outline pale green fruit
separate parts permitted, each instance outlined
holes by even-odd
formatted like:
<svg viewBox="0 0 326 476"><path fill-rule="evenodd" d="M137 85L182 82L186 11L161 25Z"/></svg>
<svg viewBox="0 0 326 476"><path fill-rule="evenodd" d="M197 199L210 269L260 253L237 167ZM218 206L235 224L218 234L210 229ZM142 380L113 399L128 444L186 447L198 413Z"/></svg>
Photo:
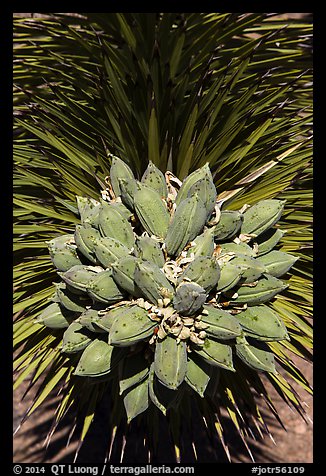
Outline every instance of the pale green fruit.
<svg viewBox="0 0 326 476"><path fill-rule="evenodd" d="M185 178L180 188L175 201L176 205L179 205L184 199L188 197L188 194L191 187L200 180L206 178L213 181L212 175L208 163L207 163L202 167L197 169Z"/></svg>
<svg viewBox="0 0 326 476"><path fill-rule="evenodd" d="M220 277L220 268L218 263L215 258L212 258L203 256L199 256L194 259L185 269L178 279L178 283L189 280L196 283L200 286L204 288L206 292L211 291L217 284Z"/></svg>
<svg viewBox="0 0 326 476"><path fill-rule="evenodd" d="M87 306L91 305L92 301L88 296L82 295L77 295L70 290L69 286L65 283L61 282L62 283L54 283L56 290L54 298L52 300L59 303L66 309L73 312L83 312Z"/></svg>
<svg viewBox="0 0 326 476"><path fill-rule="evenodd" d="M127 179L119 178L119 183L121 199L124 204L131 210L134 210L134 197L137 190L137 181L134 179Z"/></svg>
<svg viewBox="0 0 326 476"><path fill-rule="evenodd" d="M216 203L216 199L217 195L215 186L213 182L210 178L206 177L193 184L190 189L189 188L188 197L190 197L197 193L200 198L203 202L205 206L206 210L207 217L208 219L214 210Z"/></svg>
<svg viewBox="0 0 326 476"><path fill-rule="evenodd" d="M129 308L129 306L124 305L126 306L120 306L114 307L110 309L105 313L103 314L104 313L99 314L96 320L96 325L102 329L107 332L109 332L115 319L119 316L123 316L125 313Z"/></svg>
<svg viewBox="0 0 326 476"><path fill-rule="evenodd" d="M278 228L270 228L261 234L256 238L253 240L257 243L258 247L258 250L257 255L260 256L265 254L272 250L279 242L285 233L286 232Z"/></svg>
<svg viewBox="0 0 326 476"><path fill-rule="evenodd" d="M279 277L288 272L297 260L298 258L290 254L280 251L273 250L259 257L259 261L265 266L267 273L275 277Z"/></svg>
<svg viewBox="0 0 326 476"><path fill-rule="evenodd" d="M270 300L277 294L281 292L289 286L282 281L272 276L266 274L261 278L260 278L255 286L242 286L236 291L238 296L230 298L232 303L238 303L243 304L247 303L249 306L252 306L264 303Z"/></svg>
<svg viewBox="0 0 326 476"><path fill-rule="evenodd" d="M99 231L90 225L86 224L82 226L77 225L74 235L74 239L77 246L80 252L93 263L97 262L95 254L95 249L97 241L100 237Z"/></svg>
<svg viewBox="0 0 326 476"><path fill-rule="evenodd" d="M136 214L145 230L151 235L154 235L159 238L164 239L166 236L170 220L170 215L168 211L166 203L162 199L159 193L155 190L139 182L138 183L134 198L134 205Z"/></svg>
<svg viewBox="0 0 326 476"><path fill-rule="evenodd" d="M238 243L231 242L227 243L220 243L219 246L221 249L219 257L222 256L227 253L235 253L236 255L240 254L245 255L252 257L256 257L256 253L253 248L246 243L242 242Z"/></svg>
<svg viewBox="0 0 326 476"><path fill-rule="evenodd" d="M213 366L201 359L193 352L189 356L187 364L187 370L185 380L191 388L192 388L204 399L204 393L206 389L210 379L213 372Z"/></svg>
<svg viewBox="0 0 326 476"><path fill-rule="evenodd" d="M116 156L112 156L112 159L110 171L110 179L113 190L116 196L122 195L121 194L119 182L119 179L135 179L134 175L130 167L126 163Z"/></svg>
<svg viewBox="0 0 326 476"><path fill-rule="evenodd" d="M165 261L163 253L161 248L158 242L151 238L147 236L141 236L137 238L136 245L135 254L143 260L151 262L155 264L161 268L164 266Z"/></svg>
<svg viewBox="0 0 326 476"><path fill-rule="evenodd" d="M124 290L129 294L135 297L140 297L142 294L135 281L135 277L136 263L140 260L133 256L128 256L121 258L111 265L113 278L120 288Z"/></svg>
<svg viewBox="0 0 326 476"><path fill-rule="evenodd" d="M257 203L249 208L244 212L244 216L243 223L241 227L241 233L246 234L253 234L257 236L261 234L274 225L280 218L282 214L284 207L285 201L273 199L269 199L267 200L262 200Z"/></svg>
<svg viewBox="0 0 326 476"><path fill-rule="evenodd" d="M125 312L115 317L110 327L109 336L109 344L116 346L128 346L133 345L148 338L150 338L157 323L151 320L146 310L136 305L125 309Z"/></svg>
<svg viewBox="0 0 326 476"><path fill-rule="evenodd" d="M240 280L242 276L243 270L240 266L233 264L232 261L228 261L220 264L220 277L217 284L216 289L217 292L225 292L233 288Z"/></svg>
<svg viewBox="0 0 326 476"><path fill-rule="evenodd" d="M135 243L135 239L132 227L126 218L119 212L117 208L108 203L104 202L103 201L99 215L99 228L101 233L103 237L108 237L113 238L124 244L129 249L133 247Z"/></svg>
<svg viewBox="0 0 326 476"><path fill-rule="evenodd" d="M154 361L151 365L149 375L149 396L153 404L166 416L168 409L173 408L177 408L178 404L178 396L182 392L180 387L175 390L171 389L160 383L159 379L156 377L154 369L155 364Z"/></svg>
<svg viewBox="0 0 326 476"><path fill-rule="evenodd" d="M79 361L76 369L74 373L76 375L84 377L98 377L109 374L112 369L116 367L125 354L115 347L110 345L103 340L95 339L90 344L84 351Z"/></svg>
<svg viewBox="0 0 326 476"><path fill-rule="evenodd" d="M56 285L53 303L42 312L36 322L54 329L63 329L62 351L68 354L82 352L74 374L96 384L116 377L116 387L124 403L128 423L147 410L151 402L165 415L176 410L189 392L193 396L218 398L220 377L226 383L229 375L226 370L235 372L239 359L256 371L275 372L274 356L266 342L281 341L289 338L285 324L276 313L264 305L287 287L278 277L287 272L297 259L293 256L274 249L284 232L271 227L280 219L284 206L281 200L262 200L243 211L223 210L210 220L216 206L217 193L208 164L193 172L184 180L176 196L177 181L170 174L168 184L163 173L150 161L140 181L136 180L129 166L120 159L111 155L112 163L110 171L111 182L99 201L90 198L76 197L81 220L74 233L55 238L48 243L51 258L64 282Z"/></svg>
<svg viewBox="0 0 326 476"><path fill-rule="evenodd" d="M209 364L215 366L221 367L227 370L235 371L233 365L232 352L232 348L228 345L220 343L212 339L206 338L203 347L194 350L201 358Z"/></svg>
<svg viewBox="0 0 326 476"><path fill-rule="evenodd" d="M68 311L61 307L60 304L55 302L46 307L40 314L35 321L36 322L42 324L47 327L51 329L62 329L67 328L76 316L76 314Z"/></svg>
<svg viewBox="0 0 326 476"><path fill-rule="evenodd" d="M67 234L55 238L45 243L47 243L51 260L53 264L59 271L63 272L68 271L71 267L82 264L77 252L77 248L74 241L74 234Z"/></svg>
<svg viewBox="0 0 326 476"><path fill-rule="evenodd" d="M98 310L94 309L91 308L86 310L79 316L78 321L82 326L86 328L92 332L99 333L104 333L107 331L97 325L97 323L99 320Z"/></svg>
<svg viewBox="0 0 326 476"><path fill-rule="evenodd" d="M239 313L236 317L246 334L260 340L267 341L276 341L288 339L287 329L282 320L272 309L265 305L255 306L249 307L245 310Z"/></svg>
<svg viewBox="0 0 326 476"><path fill-rule="evenodd" d="M58 273L66 283L73 289L81 291L86 291L92 278L96 276L101 269L101 268L94 267L85 265L75 265L77 266L72 266L69 270L63 273Z"/></svg>
<svg viewBox="0 0 326 476"><path fill-rule="evenodd" d="M155 374L162 384L173 390L177 389L184 379L186 374L187 364L187 357L186 344L182 341L178 343L174 337L168 336L165 339L157 343L155 348L154 365Z"/></svg>
<svg viewBox="0 0 326 476"><path fill-rule="evenodd" d="M158 192L161 198L166 198L168 193L166 182L165 178L162 172L150 161L142 177L141 182Z"/></svg>
<svg viewBox="0 0 326 476"><path fill-rule="evenodd" d="M274 373L276 371L275 366L275 360L273 354L267 346L263 346L257 343L254 345L249 344L242 336L241 343L236 344L236 353L244 363L253 369L257 371L263 371L270 372Z"/></svg>
<svg viewBox="0 0 326 476"><path fill-rule="evenodd" d="M259 260L247 255L239 253L233 258L231 262L242 269L242 274L241 279L243 283L252 283L262 276L263 273L267 272L267 271L263 263L262 264Z"/></svg>
<svg viewBox="0 0 326 476"><path fill-rule="evenodd" d="M149 383L148 378L146 378L128 390L125 394L123 398L125 408L127 416L127 421L128 423L137 416L147 410L149 403L149 394L148 387Z"/></svg>
<svg viewBox="0 0 326 476"><path fill-rule="evenodd" d="M89 331L82 326L79 322L72 322L66 330L63 335L62 348L62 352L69 353L75 353L80 351L86 348L92 341Z"/></svg>
<svg viewBox="0 0 326 476"><path fill-rule="evenodd" d="M216 241L221 241L233 238L237 234L241 227L243 220L243 215L237 211L232 211L226 210L221 212L221 214L218 223L212 227Z"/></svg>
<svg viewBox="0 0 326 476"><path fill-rule="evenodd" d="M96 274L89 282L87 287L87 291L90 296L96 301L105 303L109 303L116 302L120 300L124 297L123 293L116 283L112 276L112 271L109 269Z"/></svg>
<svg viewBox="0 0 326 476"><path fill-rule="evenodd" d="M211 336L222 340L226 340L234 338L242 334L242 329L236 317L232 315L228 312L221 309L216 308L212 306L204 305L205 314L202 314L201 321L209 326L205 330L207 334Z"/></svg>
<svg viewBox="0 0 326 476"><path fill-rule="evenodd" d="M194 240L194 244L189 248L187 252L187 256L191 256L193 253L195 257L204 256L211 257L214 251L214 234L212 228L207 228L203 233L197 236Z"/></svg>
<svg viewBox="0 0 326 476"><path fill-rule="evenodd" d="M99 238L96 245L95 249L95 253L98 260L104 267L110 267L110 265L120 259L120 258L128 256L130 250L124 244L113 238L109 237L105 237L103 238Z"/></svg>
<svg viewBox="0 0 326 476"><path fill-rule="evenodd" d="M100 204L97 200L88 197L76 196L77 205L81 220L82 224L88 223L93 226L98 227L98 216Z"/></svg>
<svg viewBox="0 0 326 476"><path fill-rule="evenodd" d="M139 261L136 263L134 279L136 284L147 299L154 304L158 304L160 300L166 299L171 299L173 295L174 291L173 287L159 267L153 263L146 261Z"/></svg>
<svg viewBox="0 0 326 476"><path fill-rule="evenodd" d="M178 256L181 252L187 243L193 240L202 230L206 221L206 209L204 204L197 194L184 200L178 205L168 229L165 242L166 250L170 256Z"/></svg>

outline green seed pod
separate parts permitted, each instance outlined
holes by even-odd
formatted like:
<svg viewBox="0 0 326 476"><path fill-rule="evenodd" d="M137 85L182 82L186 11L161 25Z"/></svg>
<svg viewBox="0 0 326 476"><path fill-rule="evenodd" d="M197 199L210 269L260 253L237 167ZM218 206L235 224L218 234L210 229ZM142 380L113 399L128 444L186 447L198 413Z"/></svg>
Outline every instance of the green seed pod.
<svg viewBox="0 0 326 476"><path fill-rule="evenodd" d="M78 256L78 255L75 250L71 249L65 249L67 250L60 251L53 253L50 252L51 261L58 271L65 272L78 265L82 265L82 263Z"/></svg>
<svg viewBox="0 0 326 476"><path fill-rule="evenodd" d="M83 265L77 253L77 248L74 241L74 234L67 234L55 238L47 242L48 247L51 260L53 264L58 270L63 272L69 270L72 266Z"/></svg>
<svg viewBox="0 0 326 476"><path fill-rule="evenodd" d="M174 291L173 287L167 279L165 275L158 266L153 263L146 261L138 261L136 264L134 277L136 285L141 289L142 294L151 302L154 304L158 304L158 301L167 298L171 299Z"/></svg>
<svg viewBox="0 0 326 476"><path fill-rule="evenodd" d="M100 238L97 240L97 244L95 248L95 253L98 260L104 267L108 268L111 264L124 257L129 255L130 250L122 243L115 239L108 237Z"/></svg>
<svg viewBox="0 0 326 476"><path fill-rule="evenodd" d="M227 253L235 253L236 255L240 254L245 255L252 257L256 257L256 253L253 248L246 243L242 242L238 243L231 242L229 243L222 243L218 245L221 247L221 251L219 257L223 256Z"/></svg>
<svg viewBox="0 0 326 476"><path fill-rule="evenodd" d="M272 309L265 305L261 305L259 306L252 306L239 313L236 317L246 334L259 340L266 341L278 341L288 339L287 329L282 320Z"/></svg>
<svg viewBox="0 0 326 476"><path fill-rule="evenodd" d="M84 226L77 225L74 235L74 239L77 246L80 252L93 263L96 263L95 250L96 245L97 241L100 237L100 235L98 231L90 225L85 224Z"/></svg>
<svg viewBox="0 0 326 476"><path fill-rule="evenodd" d="M98 273L101 268L91 266L81 265L77 265L72 267L67 271L63 273L58 273L63 280L72 288L82 291L86 291L89 283L92 278Z"/></svg>
<svg viewBox="0 0 326 476"><path fill-rule="evenodd" d="M241 254L240 253L232 259L232 263L239 267L243 270L241 279L243 283L251 283L257 280L261 275L267 271L264 265L258 260L254 258L247 255Z"/></svg>
<svg viewBox="0 0 326 476"><path fill-rule="evenodd" d="M101 328L97 325L97 321L99 321L98 311L95 309L87 309L79 316L78 321L81 325L87 329L92 332L101 333L105 333L106 331Z"/></svg>
<svg viewBox="0 0 326 476"><path fill-rule="evenodd" d="M66 330L63 335L62 348L62 352L69 353L75 353L80 351L84 349L92 342L91 333L86 329L78 322L72 322Z"/></svg>
<svg viewBox="0 0 326 476"><path fill-rule="evenodd" d="M84 225L88 224L94 228L98 229L99 225L99 213L101 208L101 204L99 202L99 204L92 208L90 210L85 217L82 223Z"/></svg>
<svg viewBox="0 0 326 476"><path fill-rule="evenodd" d="M232 260L227 262L220 262L220 277L216 287L216 292L225 292L234 287L240 280L242 276L243 270L238 266L232 263Z"/></svg>
<svg viewBox="0 0 326 476"><path fill-rule="evenodd" d="M124 296L121 290L120 290L112 276L112 271L108 269L99 273L91 279L88 285L87 290L88 294L96 301L106 303L110 303L115 302L121 300Z"/></svg>
<svg viewBox="0 0 326 476"><path fill-rule="evenodd" d="M185 377L187 368L187 356L186 343L182 341L178 343L174 337L168 336L160 342L156 343L154 359L154 370L157 377L161 383L172 390L176 390L183 381Z"/></svg>
<svg viewBox="0 0 326 476"><path fill-rule="evenodd" d="M242 329L237 318L226 311L216 308L212 306L206 305L203 309L209 314L202 314L201 321L209 326L209 327L204 330L207 334L222 340L231 339L241 335Z"/></svg>
<svg viewBox="0 0 326 476"><path fill-rule="evenodd" d="M212 339L206 338L203 347L198 349L194 348L194 352L195 352L205 361L209 364L215 366L221 367L227 370L235 371L233 366L232 353L232 349L229 345L219 343Z"/></svg>
<svg viewBox="0 0 326 476"><path fill-rule="evenodd" d="M35 322L42 324L47 327L51 329L62 329L67 328L76 316L76 314L69 312L60 306L60 304L55 302L46 307L37 318Z"/></svg>
<svg viewBox="0 0 326 476"><path fill-rule="evenodd" d="M213 181L210 178L206 177L196 182L196 183L191 186L187 195L189 198L196 193L198 193L198 195L203 202L205 206L207 214L207 217L210 217L215 207L216 203L216 199L217 195L216 188Z"/></svg>
<svg viewBox="0 0 326 476"><path fill-rule="evenodd" d="M178 277L178 283L189 280L196 283L200 286L204 288L206 292L211 291L216 285L220 277L220 268L218 263L215 258L211 258L203 256L195 258L185 269L183 273Z"/></svg>
<svg viewBox="0 0 326 476"><path fill-rule="evenodd" d="M134 210L134 197L137 190L137 181L134 179L127 179L119 178L119 183L121 199L124 204L131 210Z"/></svg>
<svg viewBox="0 0 326 476"><path fill-rule="evenodd" d="M187 243L193 240L200 233L204 226L206 221L206 207L196 193L195 195L182 201L177 207L177 208L168 229L165 242L167 252L171 256L175 256L179 255Z"/></svg>
<svg viewBox="0 0 326 476"><path fill-rule="evenodd" d="M78 296L74 293L70 291L70 290L65 283L61 282L62 283L55 283L56 291L54 300L59 303L65 308L70 311L75 312L83 312L87 306L91 304L91 300L86 296Z"/></svg>
<svg viewBox="0 0 326 476"><path fill-rule="evenodd" d="M220 218L218 223L212 227L214 232L215 239L218 241L222 241L227 239L231 239L237 234L241 227L243 220L243 216L240 212L236 211L225 210L221 212Z"/></svg>
<svg viewBox="0 0 326 476"><path fill-rule="evenodd" d="M285 201L273 199L267 200L262 200L246 210L244 213L243 223L241 227L241 233L246 234L254 234L257 236L264 232L275 224L280 218L284 209Z"/></svg>
<svg viewBox="0 0 326 476"><path fill-rule="evenodd" d="M108 374L111 370L117 366L120 361L124 356L124 354L121 350L114 347L102 340L95 339L90 344L83 352L79 361L74 375L85 377L99 377Z"/></svg>
<svg viewBox="0 0 326 476"><path fill-rule="evenodd" d="M153 334L153 330L157 323L151 320L146 310L136 305L134 306L128 307L123 315L120 315L114 319L110 328L109 337L109 342L111 345L124 347L129 346L148 338Z"/></svg>
<svg viewBox="0 0 326 476"><path fill-rule="evenodd" d="M187 365L187 370L185 380L191 388L192 388L204 399L204 393L209 382L211 376L213 372L213 366L210 365L194 353L190 353Z"/></svg>
<svg viewBox="0 0 326 476"><path fill-rule="evenodd" d="M67 249L67 245L71 245L73 246L75 245L74 238L74 234L65 234L54 238L47 242L46 242L48 246L49 251L52 252L62 251Z"/></svg>
<svg viewBox="0 0 326 476"><path fill-rule="evenodd" d="M136 353L138 354L127 357L120 362L119 369L119 383L120 395L126 390L136 385L148 377L149 371L149 367L148 360L140 353Z"/></svg>
<svg viewBox="0 0 326 476"><path fill-rule="evenodd" d="M160 238L164 239L168 229L170 219L170 215L166 205L161 198L158 192L147 186L138 182L137 186L137 190L134 197L134 205L136 214L145 230L151 235L154 235Z"/></svg>
<svg viewBox="0 0 326 476"><path fill-rule="evenodd" d="M118 306L116 307L111 309L106 313L104 315L100 314L96 320L96 325L107 332L109 332L113 323L114 320L119 317L123 315L129 307L127 306Z"/></svg>
<svg viewBox="0 0 326 476"><path fill-rule="evenodd" d="M250 306L258 305L271 300L275 295L281 292L289 286L282 281L267 274L260 278L255 286L241 286L237 291L237 297L231 299L231 303L239 304L243 304L247 303L249 307Z"/></svg>
<svg viewBox="0 0 326 476"><path fill-rule="evenodd" d="M120 259L111 265L112 269L112 275L115 281L119 286L130 294L135 297L141 297L142 294L141 291L135 282L135 273L136 263L140 260L133 256L127 256Z"/></svg>
<svg viewBox="0 0 326 476"><path fill-rule="evenodd" d="M298 258L290 254L280 251L273 250L259 257L259 261L265 266L267 273L275 277L279 277L286 273L294 264Z"/></svg>
<svg viewBox="0 0 326 476"><path fill-rule="evenodd" d="M149 382L147 378L128 390L123 399L126 412L127 416L127 423L129 423L137 416L147 410L149 405L148 384Z"/></svg>
<svg viewBox="0 0 326 476"><path fill-rule="evenodd" d="M128 221L120 214L116 207L114 207L107 203L103 202L101 208L99 215L99 226L101 234L105 237L110 237L115 239L119 241L129 248L131 249L135 243L135 239L132 227Z"/></svg>
<svg viewBox="0 0 326 476"><path fill-rule="evenodd" d="M97 228L98 226L98 215L100 207L100 203L96 200L91 198L86 197L76 196L77 204L82 224L87 223Z"/></svg>
<svg viewBox="0 0 326 476"><path fill-rule="evenodd" d="M160 267L160 268L164 266L165 261L163 253L160 246L158 242L151 238L147 236L141 236L137 238L135 252L136 256L142 259L153 263Z"/></svg>
<svg viewBox="0 0 326 476"><path fill-rule="evenodd" d="M276 372L274 356L267 346L263 346L262 343L251 345L242 337L239 344L235 346L237 356L251 368L255 370L259 371Z"/></svg>
<svg viewBox="0 0 326 476"><path fill-rule="evenodd" d="M206 300L207 296L206 292L201 286L196 283L186 282L179 285L176 289L175 295L173 299L173 306L175 310L182 314L189 316L193 315L201 309Z"/></svg>
<svg viewBox="0 0 326 476"><path fill-rule="evenodd" d="M207 178L212 181L213 181L212 175L208 164L207 162L204 166L196 170L186 177L184 180L176 197L175 203L178 205L185 199L188 197L188 193L191 187L197 182L202 179Z"/></svg>
<svg viewBox="0 0 326 476"><path fill-rule="evenodd" d="M128 165L118 157L112 156L112 159L110 171L110 181L114 192L116 197L121 195L121 192L119 183L119 179L123 179L130 180L135 179L134 175L132 171Z"/></svg>
<svg viewBox="0 0 326 476"><path fill-rule="evenodd" d="M187 252L187 256L194 254L195 257L202 256L206 256L211 257L214 251L214 234L212 228L207 228L202 234L197 236L194 241L194 245L189 248Z"/></svg>
<svg viewBox="0 0 326 476"><path fill-rule="evenodd" d="M128 222L133 215L131 211L121 202L112 202L111 201L110 206L119 212L122 217L126 219Z"/></svg>
<svg viewBox="0 0 326 476"><path fill-rule="evenodd" d="M80 220L83 225L90 225L94 227L94 228L98 228L99 220L99 212L101 207L100 202L91 198L86 198L84 202L82 197L77 197L77 201L80 215Z"/></svg>
<svg viewBox="0 0 326 476"><path fill-rule="evenodd" d="M94 199L90 199L87 197L80 196L76 196L76 200L79 213L79 214L82 220L83 216L83 214L85 207L89 204L91 200L95 200Z"/></svg>
<svg viewBox="0 0 326 476"><path fill-rule="evenodd" d="M161 198L167 198L168 193L166 181L164 176L162 172L150 161L142 177L141 182L158 192Z"/></svg>
<svg viewBox="0 0 326 476"><path fill-rule="evenodd" d="M258 250L257 255L260 256L265 254L271 251L279 242L285 233L285 232L278 228L270 228L263 233L259 235L255 241L258 245Z"/></svg>

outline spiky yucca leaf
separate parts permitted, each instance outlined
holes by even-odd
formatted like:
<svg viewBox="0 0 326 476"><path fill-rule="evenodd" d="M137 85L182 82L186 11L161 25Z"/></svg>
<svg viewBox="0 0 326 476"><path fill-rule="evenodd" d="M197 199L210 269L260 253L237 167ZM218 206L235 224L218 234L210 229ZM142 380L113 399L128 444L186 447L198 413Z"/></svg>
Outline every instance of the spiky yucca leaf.
<svg viewBox="0 0 326 476"><path fill-rule="evenodd" d="M78 379L72 376L67 361L60 354L61 338L47 334L40 325L33 322L43 309L52 293L52 283L56 277L44 243L55 235L71 233L78 222L75 195L97 198L110 168L108 153L114 153L127 162L139 179L150 160L164 172L169 169L181 179L209 161L218 192L217 203L232 209L267 198L287 199L287 205L280 225L287 230L280 243L280 249L294 254L300 258L293 268L288 291L272 304L287 325L291 340L272 345L278 362L288 376L310 391L310 385L288 358L293 353L310 360L311 338L311 153L311 90L310 21L294 20L285 23L283 19L271 14L191 13L128 13L86 14L57 14L33 19L15 18L15 140L14 149L15 171L15 316L15 341L18 384L30 374L32 386L47 370L47 377L28 414L39 406L60 379L65 379L63 397L56 414L56 423L75 402L87 412L81 439L85 436L100 397L109 387L113 395L119 391L113 383L99 383L87 391ZM197 403L212 426L211 431L223 434L218 417L220 405L225 406L235 426L244 439L246 430L236 417L250 411L258 426L264 427L258 404L253 400L252 388L269 400L262 379L247 368L240 379L223 374L219 384L219 395ZM287 402L302 412L302 407L289 383L276 376L272 382ZM112 414L112 435L125 419L121 408ZM187 405L185 396L180 415L185 418ZM179 430L171 427L174 444ZM156 432L149 419L152 436Z"/></svg>

